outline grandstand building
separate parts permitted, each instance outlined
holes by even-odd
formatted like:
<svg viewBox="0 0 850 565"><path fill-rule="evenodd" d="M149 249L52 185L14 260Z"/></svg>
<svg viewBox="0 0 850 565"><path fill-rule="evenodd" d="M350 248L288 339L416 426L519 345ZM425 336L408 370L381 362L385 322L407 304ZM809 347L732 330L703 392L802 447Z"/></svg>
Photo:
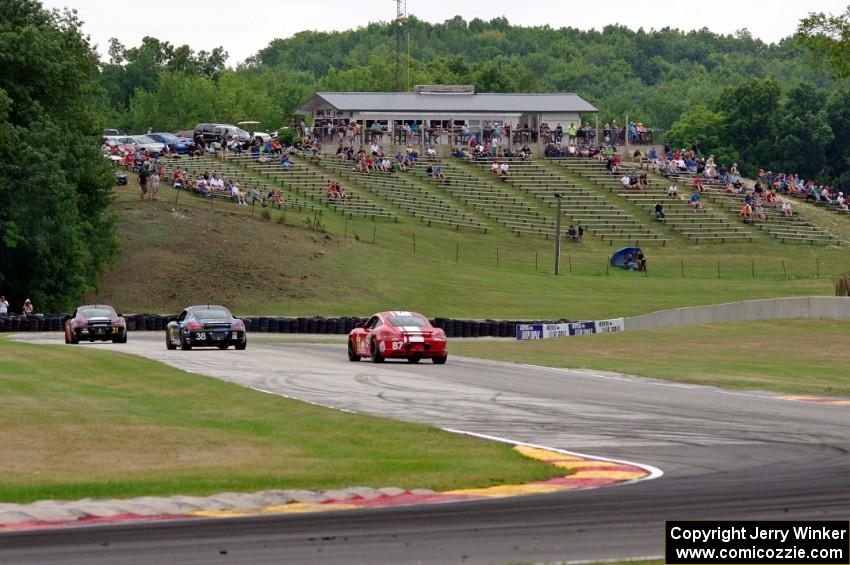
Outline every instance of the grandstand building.
<svg viewBox="0 0 850 565"><path fill-rule="evenodd" d="M375 131L376 121L385 133L394 132L394 142L400 141L399 134L406 130L405 126L412 126L415 136L413 141L450 144L458 141L458 136L475 135L486 141L493 130L511 132L511 139L505 141L537 143L541 127L553 130L560 124L565 133L572 124L578 129L584 124L583 117L588 114L594 114L594 121L599 110L577 95L572 93L530 94L476 93L473 86L453 85L423 86L419 85L411 92L318 92L297 110L298 115L312 116L314 125L336 127L356 121L368 131ZM595 120L594 130L599 126Z"/></svg>

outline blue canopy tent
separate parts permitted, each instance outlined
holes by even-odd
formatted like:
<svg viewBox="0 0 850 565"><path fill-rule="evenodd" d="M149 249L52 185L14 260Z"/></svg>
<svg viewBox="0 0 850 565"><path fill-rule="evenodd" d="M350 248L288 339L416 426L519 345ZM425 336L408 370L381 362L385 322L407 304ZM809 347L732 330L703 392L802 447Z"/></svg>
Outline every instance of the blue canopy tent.
<svg viewBox="0 0 850 565"><path fill-rule="evenodd" d="M630 255L636 258L638 253L641 252L641 248L634 246L621 248L615 251L611 257L610 262L611 266L626 268L625 264L626 260Z"/></svg>

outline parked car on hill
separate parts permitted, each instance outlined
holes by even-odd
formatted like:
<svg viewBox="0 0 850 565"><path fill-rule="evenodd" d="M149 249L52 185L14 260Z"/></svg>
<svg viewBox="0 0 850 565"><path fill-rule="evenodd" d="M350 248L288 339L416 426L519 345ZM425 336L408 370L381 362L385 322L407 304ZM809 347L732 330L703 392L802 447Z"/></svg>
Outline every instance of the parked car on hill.
<svg viewBox="0 0 850 565"><path fill-rule="evenodd" d="M167 146L169 151L180 154L185 154L189 152L189 148L190 142L187 141L171 133L165 132L154 133L146 134L146 136Z"/></svg>
<svg viewBox="0 0 850 565"><path fill-rule="evenodd" d="M136 135L132 136L117 137L118 141L123 144L132 146L136 150L145 150L153 157L159 156L165 149L165 144L157 141L145 135Z"/></svg>
<svg viewBox="0 0 850 565"><path fill-rule="evenodd" d="M272 139L272 135L265 132L249 132L235 125L229 124L201 123L196 126L194 132L194 139L201 139L206 143L216 142L223 143L235 139L243 143L250 143L256 145L260 145Z"/></svg>
<svg viewBox="0 0 850 565"><path fill-rule="evenodd" d="M428 319L419 313L406 311L387 311L374 314L366 323L358 323L349 334L348 343L348 360L355 362L366 356L376 363L382 362L387 358L405 358L411 363L417 363L423 358L430 358L434 364L445 364L447 359L447 339L444 330L432 326Z"/></svg>
<svg viewBox="0 0 850 565"><path fill-rule="evenodd" d="M200 305L186 308L178 316L176 320L168 323L165 338L167 350L175 350L178 346L183 350L190 350L194 347L217 347L221 349L227 349L231 344L238 350L244 350L247 346L247 338L244 321L234 317L227 308L217 305Z"/></svg>
<svg viewBox="0 0 850 565"><path fill-rule="evenodd" d="M80 340L95 341L112 341L116 343L127 343L127 331L125 319L117 314L111 306L105 305L86 305L78 307L72 317L66 317L64 321L65 344L77 344Z"/></svg>

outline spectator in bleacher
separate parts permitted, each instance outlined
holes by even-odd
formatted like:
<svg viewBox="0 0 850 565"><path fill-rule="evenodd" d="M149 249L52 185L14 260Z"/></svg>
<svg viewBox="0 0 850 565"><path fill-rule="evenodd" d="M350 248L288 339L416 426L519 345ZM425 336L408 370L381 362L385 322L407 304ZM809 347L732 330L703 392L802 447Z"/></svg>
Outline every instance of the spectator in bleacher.
<svg viewBox="0 0 850 565"><path fill-rule="evenodd" d="M647 153L646 157L648 162L652 164L656 164L658 161L658 156L655 147L650 147Z"/></svg>
<svg viewBox="0 0 850 565"><path fill-rule="evenodd" d="M499 171L499 163L497 159L494 159L491 164L490 169L490 173L498 175Z"/></svg>
<svg viewBox="0 0 850 565"><path fill-rule="evenodd" d="M577 242L578 240L577 232L576 227L572 224L570 224L569 229L568 227L567 233L569 240L573 242Z"/></svg>
<svg viewBox="0 0 850 565"><path fill-rule="evenodd" d="M744 223L749 223L752 221L753 211L751 205L746 201L739 212L743 219Z"/></svg>
<svg viewBox="0 0 850 565"><path fill-rule="evenodd" d="M702 208L702 203L700 195L698 192L694 192L691 196L689 202L692 207L696 211Z"/></svg>
<svg viewBox="0 0 850 565"><path fill-rule="evenodd" d="M655 205L655 217L658 221L665 218L665 216L662 203L658 200Z"/></svg>
<svg viewBox="0 0 850 565"><path fill-rule="evenodd" d="M604 141L605 144L612 144L612 139L611 135L612 131L610 124L606 122L603 127Z"/></svg>
<svg viewBox="0 0 850 565"><path fill-rule="evenodd" d="M620 181L624 189L628 189L631 188L631 177L628 175L623 175L625 176L621 177Z"/></svg>
<svg viewBox="0 0 850 565"><path fill-rule="evenodd" d="M761 200L757 200L755 206L753 210L753 216L754 220L761 221L766 221L766 214L762 204Z"/></svg>
<svg viewBox="0 0 850 565"><path fill-rule="evenodd" d="M508 162L502 162L499 166L499 176L504 183L507 179L511 174L510 168Z"/></svg>
<svg viewBox="0 0 850 565"><path fill-rule="evenodd" d="M294 164L290 159L288 153L283 153L282 157L281 158L280 165L285 169L291 169L294 165Z"/></svg>
<svg viewBox="0 0 850 565"><path fill-rule="evenodd" d="M337 185L333 181L329 181L327 188L327 195L329 199L339 199L339 194Z"/></svg>
<svg viewBox="0 0 850 565"><path fill-rule="evenodd" d="M782 202L781 209L782 212L785 217L792 217L793 215L791 205L792 204L788 201L786 200Z"/></svg>
<svg viewBox="0 0 850 565"><path fill-rule="evenodd" d="M408 168L406 164L406 160L403 155L399 152L397 152L395 158L396 163L395 164L399 171L406 172Z"/></svg>
<svg viewBox="0 0 850 565"><path fill-rule="evenodd" d="M583 239L583 237L585 230L582 224L579 222L577 230L578 236L578 240L580 243Z"/></svg>
<svg viewBox="0 0 850 565"><path fill-rule="evenodd" d="M435 148L429 145L426 149L426 156L431 157L435 157L437 156L437 152Z"/></svg>
<svg viewBox="0 0 850 565"><path fill-rule="evenodd" d="M378 121L374 121L370 127L371 140L376 143L380 137L381 138L383 134L383 129L381 125Z"/></svg>
<svg viewBox="0 0 850 565"><path fill-rule="evenodd" d="M693 189L694 191L703 192L705 191L705 188L700 178L698 177L697 177L693 179L692 183Z"/></svg>
<svg viewBox="0 0 850 565"><path fill-rule="evenodd" d="M648 186L648 178L646 173L641 173L638 178L638 184L639 188L647 188Z"/></svg>
<svg viewBox="0 0 850 565"><path fill-rule="evenodd" d="M33 315L34 309L33 303L31 302L29 298L27 298L24 303L23 305L22 312L24 316L29 316Z"/></svg>
<svg viewBox="0 0 850 565"><path fill-rule="evenodd" d="M843 192L839 192L836 200L836 204L841 210L846 211L850 208L846 199Z"/></svg>
<svg viewBox="0 0 850 565"><path fill-rule="evenodd" d="M568 136L569 143L575 143L577 140L577 131L575 123L570 123L568 130Z"/></svg>
<svg viewBox="0 0 850 565"><path fill-rule="evenodd" d="M558 123L555 129L555 142L560 144L563 140L563 129L562 124Z"/></svg>
<svg viewBox="0 0 850 565"><path fill-rule="evenodd" d="M446 180L446 177L441 165L437 164L434 168L433 171L433 175L435 179L440 180Z"/></svg>

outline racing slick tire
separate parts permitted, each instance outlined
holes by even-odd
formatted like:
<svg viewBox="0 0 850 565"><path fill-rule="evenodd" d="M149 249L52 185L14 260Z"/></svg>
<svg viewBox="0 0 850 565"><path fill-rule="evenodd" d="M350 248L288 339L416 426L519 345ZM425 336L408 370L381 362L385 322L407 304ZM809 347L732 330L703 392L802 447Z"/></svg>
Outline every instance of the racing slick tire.
<svg viewBox="0 0 850 565"><path fill-rule="evenodd" d="M370 345L370 358L373 363L383 363L386 359L381 355L376 342L373 338Z"/></svg>
<svg viewBox="0 0 850 565"><path fill-rule="evenodd" d="M408 363L413 364L417 364L421 360L421 356L419 355L413 355L407 359Z"/></svg>
<svg viewBox="0 0 850 565"><path fill-rule="evenodd" d="M124 335L118 338L113 339L112 342L115 343L119 344L123 344L127 343L127 336L125 332Z"/></svg>
<svg viewBox="0 0 850 565"><path fill-rule="evenodd" d="M177 349L177 345L175 345L169 337L167 333L166 332L166 337L165 341L167 350L175 350Z"/></svg>
<svg viewBox="0 0 850 565"><path fill-rule="evenodd" d="M247 338L245 341L235 344L235 349L241 351L246 349L247 347Z"/></svg>
<svg viewBox="0 0 850 565"><path fill-rule="evenodd" d="M360 361L361 357L355 353L354 345L352 340L348 340L348 358L350 362L356 362Z"/></svg>
<svg viewBox="0 0 850 565"><path fill-rule="evenodd" d="M441 365L446 363L447 359L447 353L446 355L439 357L433 357L432 360L433 364Z"/></svg>
<svg viewBox="0 0 850 565"><path fill-rule="evenodd" d="M188 339L182 336L181 341L181 350L188 351L192 349L192 347L191 343L189 343Z"/></svg>

